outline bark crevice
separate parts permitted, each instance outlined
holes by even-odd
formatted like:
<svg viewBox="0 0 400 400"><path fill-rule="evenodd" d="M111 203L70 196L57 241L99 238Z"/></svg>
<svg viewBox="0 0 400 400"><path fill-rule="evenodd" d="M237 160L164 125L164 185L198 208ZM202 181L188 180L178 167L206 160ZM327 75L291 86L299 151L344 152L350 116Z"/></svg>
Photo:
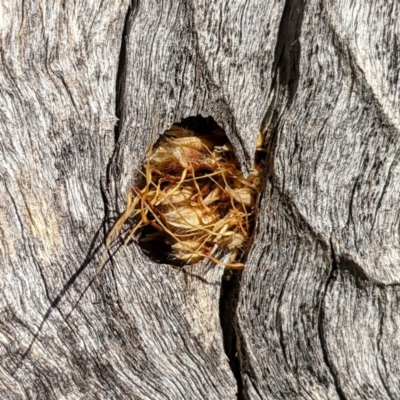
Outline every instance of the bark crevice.
<svg viewBox="0 0 400 400"><path fill-rule="evenodd" d="M123 101L124 97L124 93L126 81L126 69L127 61L126 57L127 41L127 37L129 33L129 27L133 4L129 4L126 14L122 33L121 44L118 61L118 66L116 80L116 85L115 89L116 91L115 114L118 122L115 126L114 135L114 140L116 145L119 142L120 134L122 127L121 121L122 119L124 107Z"/></svg>
<svg viewBox="0 0 400 400"><path fill-rule="evenodd" d="M301 48L299 39L300 37L304 11L305 7L305 0L295 1L297 0L287 0L282 14L282 18L280 23L277 40L272 71L272 87L275 87L276 83L286 88L288 92L288 105L292 103L295 94L297 90L300 74L299 70L300 62Z"/></svg>
<svg viewBox="0 0 400 400"><path fill-rule="evenodd" d="M236 330L238 325L236 312L239 298L240 284L242 273L241 271L227 271L222 278L221 289L221 294L219 308L220 320L223 339L224 349L229 361L230 368L237 383L237 400L245 400L243 390L243 382L241 374L241 362L239 358L238 341L238 334Z"/></svg>
<svg viewBox="0 0 400 400"><path fill-rule="evenodd" d="M129 33L130 20L132 15L132 11L137 8L138 1L129 4L125 17L121 40L121 45L119 53L117 74L115 79L115 115L117 122L114 128L114 149L110 157L106 167L106 172L104 181L100 182L101 191L104 207L104 211L103 230L105 239L109 228L112 223L110 215L111 209L110 205L113 200L114 209L119 213L118 200L118 192L117 185L120 175L120 169L118 165L120 140L124 113L124 94L126 83L127 51L127 37Z"/></svg>

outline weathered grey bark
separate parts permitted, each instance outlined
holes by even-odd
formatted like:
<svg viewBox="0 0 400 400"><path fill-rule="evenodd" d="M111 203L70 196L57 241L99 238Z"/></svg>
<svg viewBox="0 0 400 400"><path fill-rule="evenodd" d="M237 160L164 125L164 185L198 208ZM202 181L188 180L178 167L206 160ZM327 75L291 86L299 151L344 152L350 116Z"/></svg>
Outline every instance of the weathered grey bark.
<svg viewBox="0 0 400 400"><path fill-rule="evenodd" d="M400 167L399 162L398 54L399 10L398 2L328 1L174 1L76 3L50 1L16 2L1 0L0 145L1 242L0 397L6 399L235 399L273 399L400 399L399 350L400 257L398 208ZM113 256L96 279L96 270L105 253L103 237L124 205L125 194L136 178L133 167L140 165L150 144L174 122L197 114L213 116L229 135L245 171L251 167L258 130L266 135L267 163L256 231L240 286L225 294L222 311L237 304L233 320L241 371L236 380L223 349L223 335L219 312L222 268L205 263L182 271L150 261L135 243ZM225 327L232 316L221 315Z"/></svg>

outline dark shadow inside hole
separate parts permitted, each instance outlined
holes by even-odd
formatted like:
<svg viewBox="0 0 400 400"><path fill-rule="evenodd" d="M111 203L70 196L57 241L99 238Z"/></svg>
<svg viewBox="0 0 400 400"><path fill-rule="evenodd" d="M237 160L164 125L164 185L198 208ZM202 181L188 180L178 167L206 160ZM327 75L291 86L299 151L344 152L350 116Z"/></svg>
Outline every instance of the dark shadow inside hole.
<svg viewBox="0 0 400 400"><path fill-rule="evenodd" d="M192 116L184 119L179 123L173 124L182 127L186 129L195 131L199 135L215 135L216 137L220 137L226 141L228 140L224 130L221 128L211 116L205 118L200 115Z"/></svg>
<svg viewBox="0 0 400 400"><path fill-rule="evenodd" d="M139 243L144 253L153 261L160 264L165 263L177 265L176 263L174 264L170 256L172 249L171 244L168 244L169 238L165 235L159 235L158 239L154 237L159 233L155 228L149 226L145 226L140 232L139 239ZM150 236L154 240L148 240Z"/></svg>

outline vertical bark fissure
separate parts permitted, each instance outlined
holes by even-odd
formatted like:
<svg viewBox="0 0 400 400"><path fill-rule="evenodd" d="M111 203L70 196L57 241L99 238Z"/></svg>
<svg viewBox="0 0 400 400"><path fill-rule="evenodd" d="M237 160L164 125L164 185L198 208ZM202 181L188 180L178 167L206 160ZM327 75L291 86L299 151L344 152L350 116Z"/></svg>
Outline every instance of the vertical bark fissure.
<svg viewBox="0 0 400 400"><path fill-rule="evenodd" d="M272 101L261 125L261 131L267 133L265 140L269 162L266 166L265 172L269 177L273 170L273 155L279 118L277 110L282 99L278 93L280 87L285 88L288 94L287 107L290 106L298 86L299 72L300 47L299 38L305 4L305 0L298 3L292 0L287 0L283 11L278 34L272 71L272 80L271 87ZM220 318L223 336L224 348L233 374L237 382L238 388L237 398L241 400L245 398L240 360L245 357L238 358L240 351L237 338L238 334L237 309L240 287L240 275L232 275L230 280L226 279L222 282L220 304Z"/></svg>
<svg viewBox="0 0 400 400"><path fill-rule="evenodd" d="M306 0L287 0L284 7L278 33L277 41L275 49L274 60L272 71L272 80L271 87L275 88L277 84L283 87L287 90L288 98L288 107L292 102L298 86L300 71L299 71L301 51L300 38L302 23Z"/></svg>
<svg viewBox="0 0 400 400"><path fill-rule="evenodd" d="M237 316L236 312L238 303L240 287L240 283L242 272L240 271L227 271L223 277L221 287L221 294L219 308L220 320L223 338L223 343L225 352L228 358L230 367L234 377L237 382L237 400L245 400L243 390L243 382L241 374L241 365L239 357L238 343L236 330L237 324Z"/></svg>
<svg viewBox="0 0 400 400"><path fill-rule="evenodd" d="M118 180L119 170L117 162L119 149L120 136L122 128L122 123L124 108L124 94L126 79L126 68L127 62L126 58L127 38L129 31L129 26L132 10L137 8L133 2L131 2L127 9L124 22L124 26L122 31L121 44L118 61L118 66L115 84L115 114L117 121L114 130L114 149L107 164L104 181L100 182L101 191L104 207L104 211L103 230L104 238L106 238L109 226L110 216L110 205L111 199L114 199L116 210L118 210L118 195L115 183L112 189L113 183ZM114 191L114 196L110 195L112 190Z"/></svg>
<svg viewBox="0 0 400 400"><path fill-rule="evenodd" d="M298 87L300 75L300 61L301 51L300 38L304 12L307 0L286 0L279 27L271 75L272 75L270 93L271 99L270 104L261 124L260 130L264 135L264 144L266 151L265 180L272 179L274 167L274 156L279 124L281 118L279 109L290 108ZM238 383L238 400L247 398L245 389L243 385L242 371L240 361L246 360L246 356L240 348L237 338L241 336L238 324L236 311L239 299L240 281L240 275L235 282L226 284L227 288L222 287L222 291L220 307L221 323L223 331L225 351L230 361L231 368ZM234 352L232 348L232 341L234 345ZM221 314L226 311L225 317ZM234 305L229 307L230 303Z"/></svg>
<svg viewBox="0 0 400 400"><path fill-rule="evenodd" d="M115 127L114 136L115 144L117 144L119 140L122 126L120 122L122 118L124 105L123 102L125 86L126 78L126 66L127 62L126 57L127 39L126 39L129 32L129 24L130 18L132 11L132 3L128 7L125 18L121 41L121 46L119 54L115 89L116 91L115 114L117 118L118 122Z"/></svg>

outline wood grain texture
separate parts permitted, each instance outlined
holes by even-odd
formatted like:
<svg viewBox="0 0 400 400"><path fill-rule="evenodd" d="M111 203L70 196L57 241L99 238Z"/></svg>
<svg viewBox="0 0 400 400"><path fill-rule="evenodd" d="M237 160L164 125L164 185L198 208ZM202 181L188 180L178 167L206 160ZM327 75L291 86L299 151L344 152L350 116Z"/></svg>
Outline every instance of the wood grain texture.
<svg viewBox="0 0 400 400"><path fill-rule="evenodd" d="M238 310L240 343L246 394L253 399L399 399L398 338L398 326L399 228L399 179L398 68L397 38L399 10L395 2L383 3L313 1L304 3L287 1L281 24L284 33L277 45L282 51L270 97L271 101L267 127L273 150L271 177L265 191L257 235L243 278ZM286 46L291 27L298 26L297 35L290 39L294 46L289 53Z"/></svg>
<svg viewBox="0 0 400 400"><path fill-rule="evenodd" d="M130 156L130 163L122 162L123 190L131 174L132 162L140 163L151 142L181 119L199 114L205 117L211 115L226 131L245 169L251 167L255 151L255 143L267 105L267 96L271 82L271 75L267 65L272 64L278 26L283 4L275 1L268 5L259 1L251 2L200 1L193 4L189 2L169 1L163 2L151 1L133 7L127 40L126 80L121 112L122 123L120 153L121 160ZM265 18L258 17L265 14Z"/></svg>
<svg viewBox="0 0 400 400"><path fill-rule="evenodd" d="M255 141L264 115L260 103L265 103L271 77L264 72L265 60L273 60L274 38L267 39L272 31L277 28L280 4L271 8L271 13L276 16L266 23L254 17L265 9L261 2L246 3L206 2L187 3L171 1L162 3L150 1L133 6L127 25L126 40L125 67L121 74L121 121L117 146L110 170L110 198L117 200L114 210L119 210L123 207L125 194L137 176L133 166L140 166L150 145L175 122L190 116L212 116L225 130L233 143L244 168L250 167L255 150ZM201 380L207 379L210 385L190 388L183 394L171 387L166 398L199 398L236 399L237 386L223 350L218 308L222 270L211 264L189 268L194 277L184 275L152 263L139 255L133 269L142 271L143 278L137 277L139 291L149 275L176 288L176 293L168 297L163 290L153 301L162 303L171 320L178 314L198 324L206 334L199 335L201 342L194 343L189 329L180 332L191 347L190 353L197 355L192 360ZM176 357L184 351L180 345L170 353L160 352L158 363L168 366L171 356ZM118 258L118 270L133 270L127 254ZM162 373L174 382L181 379L180 374L166 367ZM163 348L158 343L153 341L154 348ZM155 379L150 374L142 379ZM198 292L198 296L193 299L193 291ZM254 32L251 36L245 33L250 30ZM252 91L244 90L247 86L252 87ZM190 285L182 283L189 278Z"/></svg>
<svg viewBox="0 0 400 400"><path fill-rule="evenodd" d="M225 2L221 0L124 2L60 1L13 2L4 0L0 4L0 196L0 256L0 397L6 399L323 399L400 399L398 358L399 276L399 165L398 52L399 10L396 2L306 0ZM134 167L140 166L150 145L176 121L199 114L213 117L228 133L245 172L252 166L257 132L264 131L268 157L254 241L247 258L237 301L237 286L221 309L237 308L235 316L222 314L222 326L234 322L241 373L237 383L224 352L219 307L223 269L205 262L182 270L150 261L135 242L113 255L95 280L96 271L105 254L104 236L123 208L127 191L137 178Z"/></svg>
<svg viewBox="0 0 400 400"><path fill-rule="evenodd" d="M120 358L122 337L118 336L117 321L106 317L118 306L114 283L108 278L96 283L97 289L89 291L79 300L95 273L95 265L89 265L102 241L99 234L104 216L104 204L99 185L114 147L115 105L115 83L124 18L128 4L123 2L114 5L95 2L71 2L49 1L23 2L1 1L0 129L1 133L0 159L1 224L1 328L0 397L4 399L78 399L88 395L92 398L117 398L129 385Z"/></svg>

